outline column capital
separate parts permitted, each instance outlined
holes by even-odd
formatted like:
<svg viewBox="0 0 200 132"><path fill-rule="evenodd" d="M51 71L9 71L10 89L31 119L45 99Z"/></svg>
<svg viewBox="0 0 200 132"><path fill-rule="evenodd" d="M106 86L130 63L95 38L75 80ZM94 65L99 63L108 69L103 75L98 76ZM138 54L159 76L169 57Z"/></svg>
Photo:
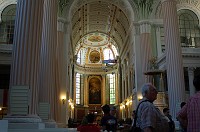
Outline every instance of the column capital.
<svg viewBox="0 0 200 132"><path fill-rule="evenodd" d="M70 22L67 22L67 20L65 18L59 17L57 19L57 31L65 32L66 30L66 25Z"/></svg>
<svg viewBox="0 0 200 132"><path fill-rule="evenodd" d="M140 31L141 35L143 33L150 33L151 31L151 22L148 20L142 20L138 22L140 26Z"/></svg>
<svg viewBox="0 0 200 132"><path fill-rule="evenodd" d="M140 33L139 23L137 22L133 22L132 25L133 23L133 28L134 28L133 32L135 32L132 34L136 35L139 35Z"/></svg>
<svg viewBox="0 0 200 132"><path fill-rule="evenodd" d="M188 69L187 67L188 71L194 71L195 69L195 67L188 67Z"/></svg>

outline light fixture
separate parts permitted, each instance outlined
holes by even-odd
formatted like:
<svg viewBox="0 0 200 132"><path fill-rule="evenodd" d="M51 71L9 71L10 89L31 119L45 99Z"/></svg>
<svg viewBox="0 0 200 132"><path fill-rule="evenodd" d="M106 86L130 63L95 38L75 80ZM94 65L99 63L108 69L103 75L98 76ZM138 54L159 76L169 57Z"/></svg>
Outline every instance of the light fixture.
<svg viewBox="0 0 200 132"><path fill-rule="evenodd" d="M142 98L143 98L140 94L138 97L139 102Z"/></svg>
<svg viewBox="0 0 200 132"><path fill-rule="evenodd" d="M65 99L62 99L63 106L65 103Z"/></svg>
<svg viewBox="0 0 200 132"><path fill-rule="evenodd" d="M0 112L2 110L1 106L0 108Z"/></svg>
<svg viewBox="0 0 200 132"><path fill-rule="evenodd" d="M65 104L66 100L66 96L61 96L61 100L63 105Z"/></svg>

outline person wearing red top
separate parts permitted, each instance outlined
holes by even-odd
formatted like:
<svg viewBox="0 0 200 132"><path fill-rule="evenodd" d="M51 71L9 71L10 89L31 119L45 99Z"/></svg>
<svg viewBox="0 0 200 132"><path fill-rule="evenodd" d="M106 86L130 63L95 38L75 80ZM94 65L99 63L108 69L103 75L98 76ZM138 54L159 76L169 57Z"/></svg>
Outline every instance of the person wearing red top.
<svg viewBox="0 0 200 132"><path fill-rule="evenodd" d="M200 118L200 75L199 75L195 77L193 81L193 84L196 89L197 93L193 95L193 96L189 98L187 102L183 107L178 113L177 115L177 119L178 119L182 127L183 126L187 128L187 132L200 132L200 122L199 124Z"/></svg>
<svg viewBox="0 0 200 132"><path fill-rule="evenodd" d="M91 113L87 115L86 118L88 122L88 124L78 126L77 129L77 131L82 132L100 132L100 128L95 124L93 123L95 118L95 115Z"/></svg>

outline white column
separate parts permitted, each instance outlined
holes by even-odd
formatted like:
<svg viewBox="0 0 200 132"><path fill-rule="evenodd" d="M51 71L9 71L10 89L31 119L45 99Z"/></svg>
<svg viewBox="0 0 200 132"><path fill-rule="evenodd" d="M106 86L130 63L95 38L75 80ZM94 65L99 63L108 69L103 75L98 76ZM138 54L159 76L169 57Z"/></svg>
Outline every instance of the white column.
<svg viewBox="0 0 200 132"><path fill-rule="evenodd" d="M160 26L156 26L156 37L157 45L157 49L158 57L162 55L162 46L161 48L162 44L161 46L162 42L161 44L161 37L160 39L161 34L160 30Z"/></svg>
<svg viewBox="0 0 200 132"><path fill-rule="evenodd" d="M175 118L178 111L179 106L179 103L185 100L185 90L184 79L183 68L183 64L180 42L180 37L178 27L178 18L177 14L176 1L174 0L166 0L162 2L164 29L165 42L166 50L166 63L167 71L168 89L169 103L169 107L171 111L172 117Z"/></svg>
<svg viewBox="0 0 200 132"><path fill-rule="evenodd" d="M88 85L88 75L85 75L84 82L84 98L83 96L84 100L84 107L88 107L88 103L89 103L88 97L89 93L87 92L89 92L88 88L89 90Z"/></svg>
<svg viewBox="0 0 200 132"><path fill-rule="evenodd" d="M102 100L102 104L105 105L107 100L106 97L107 97L106 94L106 75L102 75L102 98L101 96Z"/></svg>
<svg viewBox="0 0 200 132"><path fill-rule="evenodd" d="M134 45L134 50L133 48L135 55L135 68L134 66L135 74L135 98L133 98L133 105L136 105L138 102L138 97L141 96L141 88L144 82L144 79L141 78L143 78L142 67L141 68L142 63L140 54L141 54L140 40L140 36L139 27L137 24L134 24L134 26L131 33L132 33L132 35L134 38L134 43L133 41Z"/></svg>
<svg viewBox="0 0 200 132"><path fill-rule="evenodd" d="M62 18L58 18L57 25L57 38L56 55L56 79L55 77L56 83L56 95L58 98L57 103L54 105L56 106L55 113L55 119L56 121L61 123L66 124L66 110L68 103L66 99L65 103L66 102L63 106L63 104L61 100L63 98L67 99L66 95L67 93L66 80L67 74L66 61L67 55L66 51L67 47L66 43L64 43L65 27L66 20L65 20Z"/></svg>
<svg viewBox="0 0 200 132"><path fill-rule="evenodd" d="M118 81L119 83L119 78L118 73L115 73L115 86L116 90L115 88L116 96L115 94L116 101L115 99L115 104L119 104L120 97L119 94L120 93L119 89L119 85Z"/></svg>
<svg viewBox="0 0 200 132"><path fill-rule="evenodd" d="M57 102L57 100L60 100L60 97L54 96L56 95L55 74L56 51L57 35L57 1L53 0L45 0L44 5L44 13L43 24L42 43L41 58L40 85L40 96L39 101L42 102L48 102L50 105L50 119L55 119L55 109L56 109L55 105Z"/></svg>
<svg viewBox="0 0 200 132"><path fill-rule="evenodd" d="M196 90L195 89L194 84L193 86L194 73L194 69L195 71L194 67L188 67L188 71L189 83L190 96L194 95Z"/></svg>
<svg viewBox="0 0 200 132"><path fill-rule="evenodd" d="M124 94L125 96L125 89L124 76L124 66L126 65L122 64L122 69L121 67L122 71L121 72L122 76L121 74L122 78L122 88L120 89L122 89L121 93L122 97L121 99L123 100L121 100L122 102L125 98Z"/></svg>
<svg viewBox="0 0 200 132"><path fill-rule="evenodd" d="M40 53L41 43L42 25L43 9L43 5L44 1L42 0L21 0L17 2L17 8L15 20L15 30L14 34L13 51L12 55L13 57L11 67L10 88L15 85L28 85L30 88L31 93L30 100L29 110L29 114L37 114L38 102L39 89L38 86L38 77L39 63L40 57L39 59Z"/></svg>
<svg viewBox="0 0 200 132"><path fill-rule="evenodd" d="M145 76L144 73L145 72L149 70L149 61L152 57L152 54L151 39L150 35L151 31L151 26L148 20L144 20L139 22L140 26L140 40L141 52L140 56L141 54L141 58L142 64L141 62L142 70L142 76L143 76L142 78L144 82L150 82L149 76Z"/></svg>

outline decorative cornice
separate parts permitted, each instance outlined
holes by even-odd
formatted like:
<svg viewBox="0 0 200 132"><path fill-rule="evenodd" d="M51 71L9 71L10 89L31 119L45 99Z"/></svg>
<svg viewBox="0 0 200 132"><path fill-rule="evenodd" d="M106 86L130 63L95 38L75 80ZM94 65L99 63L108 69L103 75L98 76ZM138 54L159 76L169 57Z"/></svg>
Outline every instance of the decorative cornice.
<svg viewBox="0 0 200 132"><path fill-rule="evenodd" d="M198 0L177 0L177 4L181 4L186 3L194 6L198 9L200 9L200 1Z"/></svg>
<svg viewBox="0 0 200 132"><path fill-rule="evenodd" d="M118 67L118 65L108 66L109 67L105 66L97 67L82 66L77 64L73 65L75 66L75 70L79 72L79 73L90 74L103 74L101 75L106 74L110 74L117 71Z"/></svg>
<svg viewBox="0 0 200 132"><path fill-rule="evenodd" d="M3 53L12 53L13 45L14 44L0 44L0 52Z"/></svg>

